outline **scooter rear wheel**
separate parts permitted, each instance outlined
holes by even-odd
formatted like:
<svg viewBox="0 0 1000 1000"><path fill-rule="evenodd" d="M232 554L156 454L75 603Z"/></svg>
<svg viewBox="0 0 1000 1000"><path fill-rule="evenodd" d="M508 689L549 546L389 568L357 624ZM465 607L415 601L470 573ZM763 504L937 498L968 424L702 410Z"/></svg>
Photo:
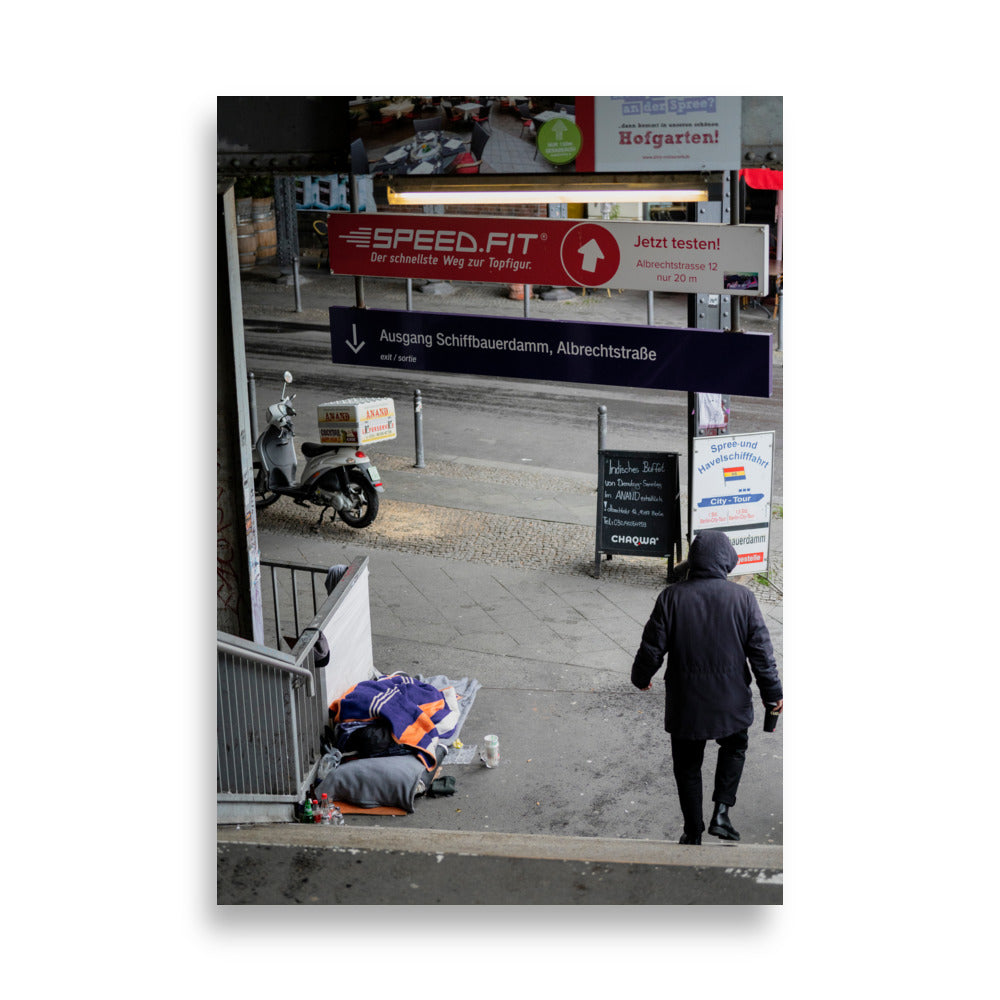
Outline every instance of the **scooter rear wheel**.
<svg viewBox="0 0 1000 1000"><path fill-rule="evenodd" d="M280 499L281 494L276 493L268 489L265 484L265 475L259 467L256 467L254 483L255 491L255 506L257 510L264 509Z"/></svg>
<svg viewBox="0 0 1000 1000"><path fill-rule="evenodd" d="M377 515L379 506L379 497L374 487L363 473L352 469L348 474L350 492L355 502L352 508L338 511L338 515L345 523L354 528L365 528L374 521Z"/></svg>

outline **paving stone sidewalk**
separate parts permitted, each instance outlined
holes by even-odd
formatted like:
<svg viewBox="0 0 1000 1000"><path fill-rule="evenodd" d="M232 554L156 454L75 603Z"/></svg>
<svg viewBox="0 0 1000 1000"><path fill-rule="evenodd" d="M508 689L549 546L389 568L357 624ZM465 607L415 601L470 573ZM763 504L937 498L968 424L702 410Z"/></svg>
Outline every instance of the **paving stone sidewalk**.
<svg viewBox="0 0 1000 1000"><path fill-rule="evenodd" d="M451 765L459 787L453 799L420 799L415 813L401 817L348 817L350 823L390 831L543 835L675 845L682 823L669 770L669 743L662 727L662 688L638 693L629 683L629 667L654 598L666 582L667 560L620 557L602 561L599 579L594 574L596 476L498 465L457 457L428 456L425 469L415 470L409 457L378 455L378 465L386 484L377 521L360 532L327 517L317 530L318 512L282 500L258 515L262 558L326 566L364 556L369 559L373 647L378 670L477 678L482 684L462 738L473 746L489 731L501 736L501 766ZM766 738L755 723L738 809L743 845L771 849L782 845L782 730ZM773 520L770 581L741 578L759 597L782 670L782 519ZM618 295L564 306L641 322L645 305L631 297ZM277 311L261 302L281 295L264 288L253 313L288 316L288 288ZM307 323L321 285L329 292L326 275L307 289ZM490 292L462 287L456 299ZM368 287L373 301L382 287L372 281ZM503 303L501 310L515 312L521 307ZM715 842L705 852L727 850Z"/></svg>

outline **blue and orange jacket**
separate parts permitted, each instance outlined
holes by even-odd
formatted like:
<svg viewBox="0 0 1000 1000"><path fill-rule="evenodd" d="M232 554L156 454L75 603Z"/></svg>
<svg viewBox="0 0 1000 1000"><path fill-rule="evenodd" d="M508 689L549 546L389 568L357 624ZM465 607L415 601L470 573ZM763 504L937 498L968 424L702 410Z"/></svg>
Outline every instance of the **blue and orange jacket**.
<svg viewBox="0 0 1000 1000"><path fill-rule="evenodd" d="M455 730L460 718L457 697L453 687L443 691L403 673L394 673L358 683L330 705L330 717L333 722L355 721L372 722L382 719L389 723L396 743L411 748L421 758L428 770L433 770L437 765L436 749L440 740L447 740Z"/></svg>

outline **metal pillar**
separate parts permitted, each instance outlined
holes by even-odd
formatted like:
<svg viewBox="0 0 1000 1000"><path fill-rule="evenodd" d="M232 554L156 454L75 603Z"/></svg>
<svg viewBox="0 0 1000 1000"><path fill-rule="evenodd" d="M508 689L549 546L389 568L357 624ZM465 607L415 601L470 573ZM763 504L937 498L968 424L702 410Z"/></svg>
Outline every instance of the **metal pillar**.
<svg viewBox="0 0 1000 1000"><path fill-rule="evenodd" d="M722 294L691 294L687 296L688 302L688 327L700 329L735 330L738 325L738 297ZM697 217L695 221L719 224L731 224L738 220L738 171L724 171L721 176L721 183L710 184L710 201L697 204ZM693 495L694 441L698 434L699 393L687 392L688 421L688 459L687 463L688 507L687 539L689 546L692 540L691 534Z"/></svg>
<svg viewBox="0 0 1000 1000"><path fill-rule="evenodd" d="M350 209L353 214L359 212L359 203L357 179L352 172L349 176ZM354 279L356 296L356 304L357 308L366 308L364 293L364 278L356 275Z"/></svg>
<svg viewBox="0 0 1000 1000"><path fill-rule="evenodd" d="M776 308L778 320L777 350L783 350L783 289L782 284L779 284L777 290Z"/></svg>
<svg viewBox="0 0 1000 1000"><path fill-rule="evenodd" d="M598 496L602 496L602 490L600 480L602 468L601 453L606 450L607 432L607 406L602 404L598 408ZM601 515L598 509L595 530L595 576L600 579L601 550L600 523ZM611 559L612 555L608 553L606 558Z"/></svg>
<svg viewBox="0 0 1000 1000"><path fill-rule="evenodd" d="M279 175L273 178L278 263L283 273L290 273L293 263L300 255L298 232L298 223L294 177Z"/></svg>
<svg viewBox="0 0 1000 1000"><path fill-rule="evenodd" d="M256 390L255 375L251 372L248 377L249 422L251 437L251 445L256 442L258 435L257 403Z"/></svg>
<svg viewBox="0 0 1000 1000"><path fill-rule="evenodd" d="M729 195L729 224L738 225L742 222L743 212L741 198L742 183L738 169L724 173L724 186ZM731 296L730 323L730 331L737 332L741 329L740 312L740 296Z"/></svg>
<svg viewBox="0 0 1000 1000"><path fill-rule="evenodd" d="M732 329L732 301L734 297L726 294L701 294L692 297L697 298L697 323L691 322L689 316L689 326L707 329L725 330ZM731 195L728 189L728 185L724 183L719 194L721 200L697 203L697 222L729 224L733 215L730 210Z"/></svg>
<svg viewBox="0 0 1000 1000"><path fill-rule="evenodd" d="M273 178L277 244L277 258L282 282L287 283L289 274L294 287L295 301L295 312L302 312L299 264L300 252L298 234L298 220L294 177L282 175Z"/></svg>
<svg viewBox="0 0 1000 1000"><path fill-rule="evenodd" d="M218 508L217 533L217 629L262 644L264 636L260 576L260 566L251 453L252 448L236 226L235 198L232 182L219 183L217 198L217 486Z"/></svg>

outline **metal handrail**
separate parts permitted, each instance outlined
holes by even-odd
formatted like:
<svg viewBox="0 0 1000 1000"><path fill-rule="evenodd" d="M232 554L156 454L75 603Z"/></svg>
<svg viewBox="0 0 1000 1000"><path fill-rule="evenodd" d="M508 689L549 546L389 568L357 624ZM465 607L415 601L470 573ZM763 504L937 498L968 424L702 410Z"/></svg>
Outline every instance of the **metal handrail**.
<svg viewBox="0 0 1000 1000"><path fill-rule="evenodd" d="M326 598L325 594L320 598L317 591L317 583L324 580L327 570L322 568L299 562L271 560L261 560L261 570L268 570L270 575L272 611L276 632L280 629L282 615L278 590L277 570L287 570L290 574L292 610L292 626L295 636L301 631L298 587L296 586L297 574L304 574L308 576L310 583L313 616L318 614L321 605Z"/></svg>
<svg viewBox="0 0 1000 1000"><path fill-rule="evenodd" d="M287 652L267 640L262 643L217 631L219 670L217 792L219 814L225 821L262 817L260 821L287 820L294 803L301 800L318 765L323 727L327 720L328 667L316 667L316 644L331 626L336 634L354 613L356 587L367 579L367 556L353 560L331 593L324 592L328 569L299 563L274 563L261 559L262 572L274 574L276 569L292 575L290 585L274 586L273 626L276 642L286 641L293 647ZM299 596L304 606L312 604L313 614L307 621L300 621ZM344 667L338 663L333 672L339 685ZM307 573L312 580L301 580L301 573ZM271 618L266 605L263 618ZM265 620L265 635L271 625Z"/></svg>
<svg viewBox="0 0 1000 1000"><path fill-rule="evenodd" d="M308 695L313 698L316 694L314 675L309 669L296 665L295 658L277 651L273 652L225 633L217 632L217 648L224 652L249 659L279 671L300 676L308 681ZM313 637L313 645L318 634ZM307 652L311 645L302 652Z"/></svg>
<svg viewBox="0 0 1000 1000"><path fill-rule="evenodd" d="M314 648L321 632L311 629L300 637L292 654L270 649L239 637L216 632L220 672L217 794L220 807L246 811L249 803L291 803L300 796L319 749L318 732L323 686L321 677L315 674ZM262 676L254 680L255 671L272 677L273 685Z"/></svg>

